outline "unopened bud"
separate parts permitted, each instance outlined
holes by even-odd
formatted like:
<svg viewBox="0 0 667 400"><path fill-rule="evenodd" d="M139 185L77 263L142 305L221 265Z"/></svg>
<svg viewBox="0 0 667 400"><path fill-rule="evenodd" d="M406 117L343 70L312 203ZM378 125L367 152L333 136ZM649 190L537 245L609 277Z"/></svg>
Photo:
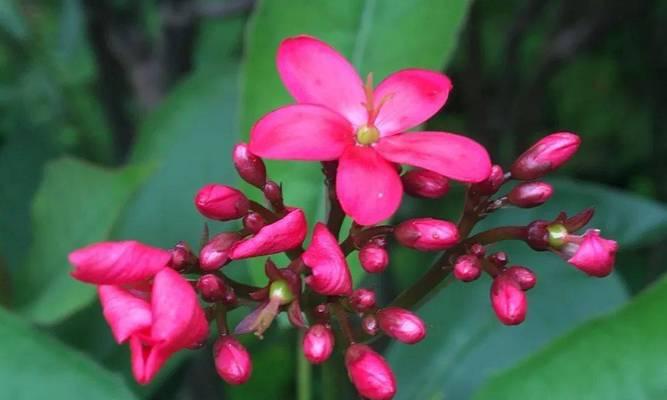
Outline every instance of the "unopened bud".
<svg viewBox="0 0 667 400"><path fill-rule="evenodd" d="M508 260L508 255L504 252L500 251L492 254L486 259L493 264L498 267L503 267L507 264Z"/></svg>
<svg viewBox="0 0 667 400"><path fill-rule="evenodd" d="M200 267L202 270L210 272L218 269L224 265L229 259L229 249L242 238L237 232L224 232L217 235L206 244L200 251L199 257Z"/></svg>
<svg viewBox="0 0 667 400"><path fill-rule="evenodd" d="M484 257L485 253L485 248L482 244L478 243L476 243L471 246L468 253L478 258L480 258Z"/></svg>
<svg viewBox="0 0 667 400"><path fill-rule="evenodd" d="M455 262L453 272L455 277L459 280L465 282L470 282L475 280L479 278L481 274L481 263L480 259L475 256L471 255L462 255L457 258Z"/></svg>
<svg viewBox="0 0 667 400"><path fill-rule="evenodd" d="M277 183L272 181L268 181L263 188L263 192L267 200L272 204L282 204L283 198L282 192L282 188Z"/></svg>
<svg viewBox="0 0 667 400"><path fill-rule="evenodd" d="M232 336L222 336L216 341L213 348L214 358L216 370L219 375L225 382L235 385L243 384L249 379L252 372L252 365L250 356L245 348Z"/></svg>
<svg viewBox="0 0 667 400"><path fill-rule="evenodd" d="M490 297L493 309L498 319L505 325L517 325L523 322L525 318L527 310L527 303L526 296L519 284L512 277L505 274L502 274L494 279L490 292Z"/></svg>
<svg viewBox="0 0 667 400"><path fill-rule="evenodd" d="M378 273L385 270L389 263L389 255L386 249L373 243L365 245L360 251L358 255L362 268L369 273Z"/></svg>
<svg viewBox="0 0 667 400"><path fill-rule="evenodd" d="M371 314L367 314L369 315L365 315L362 319L361 324L363 331L369 335L374 336L378 333L379 329L376 317Z"/></svg>
<svg viewBox="0 0 667 400"><path fill-rule="evenodd" d="M261 189L266 182L266 168L262 159L250 152L246 143L238 143L233 150L233 163L240 177L247 182Z"/></svg>
<svg viewBox="0 0 667 400"><path fill-rule="evenodd" d="M496 193L505 181L503 168L498 165L493 165L490 174L487 179L483 181L472 186L472 190L477 193L484 195L490 195Z"/></svg>
<svg viewBox="0 0 667 400"><path fill-rule="evenodd" d="M250 233L255 234L265 225L265 221L263 217L259 214L254 212L250 212L245 216L243 218L243 225Z"/></svg>
<svg viewBox="0 0 667 400"><path fill-rule="evenodd" d="M302 345L305 358L313 364L319 364L324 362L331 356L334 346L334 336L330 328L322 324L315 324L307 330L304 336Z"/></svg>
<svg viewBox="0 0 667 400"><path fill-rule="evenodd" d="M423 169L413 169L401 176L401 178L405 192L412 196L433 199L439 198L447 194L449 190L449 182L447 178L435 172Z"/></svg>
<svg viewBox="0 0 667 400"><path fill-rule="evenodd" d="M206 217L211 219L223 221L237 219L248 213L249 202L246 196L238 190L224 185L216 184L208 184L200 189L195 197L195 205L199 212Z"/></svg>
<svg viewBox="0 0 667 400"><path fill-rule="evenodd" d="M422 251L438 251L454 246L459 240L459 235L456 225L448 221L441 220L430 218L418 218L405 221L397 226L394 232L396 239L404 246Z"/></svg>
<svg viewBox="0 0 667 400"><path fill-rule="evenodd" d="M215 275L211 274L205 274L200 277L197 281L196 286L197 290L201 295L204 300L208 302L216 302L222 300L225 296L226 291L226 286L223 280L219 277Z"/></svg>
<svg viewBox="0 0 667 400"><path fill-rule="evenodd" d="M549 248L549 233L547 229L549 222L542 220L537 220L527 225L526 236L526 241L529 246L535 250L541 251L545 250Z"/></svg>
<svg viewBox="0 0 667 400"><path fill-rule="evenodd" d="M388 307L377 311L376 316L380 329L389 336L401 342L408 344L414 344L424 339L426 335L426 327L422 320L415 314L407 310L397 307Z"/></svg>
<svg viewBox="0 0 667 400"><path fill-rule="evenodd" d="M581 141L577 135L565 132L550 134L541 139L520 156L513 164L510 169L514 179L527 180L537 179L558 168L568 161L577 151Z"/></svg>
<svg viewBox="0 0 667 400"><path fill-rule="evenodd" d="M181 241L174 246L170 251L171 257L170 267L178 271L182 271L196 263L196 258L187 243Z"/></svg>
<svg viewBox="0 0 667 400"><path fill-rule="evenodd" d="M315 319L320 321L327 320L329 317L329 312L328 305L325 303L321 303L314 307L313 312Z"/></svg>
<svg viewBox="0 0 667 400"><path fill-rule="evenodd" d="M376 295L373 290L362 288L360 288L353 291L349 297L349 301L350 307L359 312L364 312L369 310L375 307L376 303Z"/></svg>
<svg viewBox="0 0 667 400"><path fill-rule="evenodd" d="M526 291L534 287L537 280L535 274L529 269L525 267L519 266L513 266L509 268L503 273L514 279L518 283L522 290Z"/></svg>
<svg viewBox="0 0 667 400"><path fill-rule="evenodd" d="M530 208L538 206L546 202L553 194L553 188L550 184L543 182L529 182L525 183L522 183L514 187L508 194L508 200L510 204L523 208Z"/></svg>
<svg viewBox="0 0 667 400"><path fill-rule="evenodd" d="M345 363L348 373L349 378L361 396L370 400L389 400L396 394L396 380L393 372L384 358L373 350L368 346L363 344L353 344L347 350L345 356Z"/></svg>

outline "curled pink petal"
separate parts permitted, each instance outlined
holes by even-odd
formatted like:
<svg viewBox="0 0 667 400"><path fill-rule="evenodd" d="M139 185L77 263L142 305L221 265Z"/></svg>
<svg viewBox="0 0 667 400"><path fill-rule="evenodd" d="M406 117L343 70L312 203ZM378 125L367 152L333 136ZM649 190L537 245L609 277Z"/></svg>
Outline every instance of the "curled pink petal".
<svg viewBox="0 0 667 400"><path fill-rule="evenodd" d="M312 269L312 275L305 280L315 292L326 295L345 295L350 293L352 289L352 278L344 256L339 246L337 241L324 224L318 223L315 227L311 243L307 250L303 253L302 258L303 262Z"/></svg>
<svg viewBox="0 0 667 400"><path fill-rule="evenodd" d="M229 254L231 259L240 259L278 253L298 247L303 241L307 233L307 224L305 216L302 210L298 209L294 209L285 216L276 222L262 227L257 234L250 238L236 243L231 249Z"/></svg>
<svg viewBox="0 0 667 400"><path fill-rule="evenodd" d="M367 114L363 104L366 100L363 83L355 69L345 58L329 45L313 37L303 35L285 39L280 45L277 55L277 68L281 78L287 89L298 103L309 103L322 105L339 113L358 126L366 124Z"/></svg>
<svg viewBox="0 0 667 400"><path fill-rule="evenodd" d="M420 69L406 69L392 74L380 83L374 92L375 106L380 107L379 112L375 120L375 125L383 136L387 136L407 130L424 122L436 113L445 103L452 86L451 82L448 77L438 72Z"/></svg>
<svg viewBox="0 0 667 400"><path fill-rule="evenodd" d="M473 140L466 137L454 134L441 132L413 132L381 138L375 148L384 158L395 163L406 164L427 169L458 181L475 183L485 180L491 172L491 163L488 153L485 148Z"/></svg>
<svg viewBox="0 0 667 400"><path fill-rule="evenodd" d="M572 257L568 259L568 262L589 275L597 277L603 277L608 275L612 272L615 261L615 255L618 249L617 242L602 238L597 230L589 230L584 236L583 240L579 247Z"/></svg>
<svg viewBox="0 0 667 400"><path fill-rule="evenodd" d="M141 337L135 335L130 338L130 346L132 370L135 380L142 385L148 384L154 377L169 357L174 352L163 345L155 345Z"/></svg>
<svg viewBox="0 0 667 400"><path fill-rule="evenodd" d="M74 251L69 254L69 262L75 267L72 273L73 277L83 282L108 285L121 285L136 282L150 278L167 266L171 259L171 254L166 250L149 246L136 241L121 241L117 242L104 242L96 243Z"/></svg>
<svg viewBox="0 0 667 400"><path fill-rule="evenodd" d="M340 115L322 106L309 104L297 104L280 108L263 116L251 129L250 136L249 149L258 156L273 159L300 160L306 161L315 160L319 161L334 160L340 157L345 147L353 142L353 129L350 123Z"/></svg>
<svg viewBox="0 0 667 400"><path fill-rule="evenodd" d="M342 207L346 214L350 215L359 225L372 225L390 217L399 207L402 195L402 186L399 175L394 167L386 161L373 149L369 147L350 146L345 151L340 159L336 183L336 191Z"/></svg>
<svg viewBox="0 0 667 400"><path fill-rule="evenodd" d="M393 372L384 358L373 350L368 346L363 344L353 344L347 350L345 356L345 364L348 372L348 376L359 393L365 398L372 400L388 400L393 398L396 392L396 380Z"/></svg>
<svg viewBox="0 0 667 400"><path fill-rule="evenodd" d="M146 330L151 326L152 320L152 315L150 304L145 300L132 294L119 286L101 285L97 288L104 316L112 331L114 338L119 344L124 342L132 335Z"/></svg>

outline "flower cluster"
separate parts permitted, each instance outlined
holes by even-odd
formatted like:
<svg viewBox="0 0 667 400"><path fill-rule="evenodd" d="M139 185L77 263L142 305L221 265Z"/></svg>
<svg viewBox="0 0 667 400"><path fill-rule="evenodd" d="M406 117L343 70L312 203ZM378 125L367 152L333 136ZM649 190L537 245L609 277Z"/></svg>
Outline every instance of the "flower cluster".
<svg viewBox="0 0 667 400"><path fill-rule="evenodd" d="M469 236L475 224L489 214L507 207L531 208L543 204L553 195L552 185L537 180L567 162L579 148L580 138L572 133L549 134L516 159L507 172L492 163L484 147L467 137L445 132L406 131L426 121L443 106L453 85L439 72L411 68L394 73L374 88L371 75L364 83L350 63L325 42L302 35L282 41L277 54L278 73L296 102L264 115L251 129L249 144L241 143L234 148L232 160L240 177L264 195L264 204L250 200L241 190L220 184L205 185L195 196L194 205L205 218L220 221L241 220L240 229L214 234L196 251L182 241L168 251L132 241L96 243L70 253L74 279L97 285L103 313L118 343L129 343L134 376L140 384L149 383L173 352L201 347L214 335L213 356L218 375L230 384L242 384L252 376L251 357L237 337L251 332L261 338L279 313L285 313L293 326L303 331L303 354L313 365L325 362L337 348L343 350L349 379L362 397L373 400L390 399L396 394L396 379L386 360L369 346L369 340L380 333L405 344L415 344L426 338L426 323L409 310L450 273L463 283L490 275L490 303L500 322L511 326L523 322L527 312L527 291L536 285L536 276L527 266L509 266L505 252L489 253L488 245L504 240L521 240L537 251L551 251L590 276L602 277L612 272L617 243L603 238L594 228L577 235L593 216L591 209L570 217L561 213L551 221L537 220L526 226L502 226ZM346 258L356 251L361 265L369 273L381 273L390 266L389 242L424 252L442 252L438 260L424 277L388 305L377 305L375 292L353 281ZM327 221L308 224L303 209L284 203L281 184L269 179L263 159L320 161L331 202ZM378 225L396 213L405 190L408 195L435 200L448 194L451 179L466 186L464 213L457 223L421 215L395 224ZM236 260L285 253L291 262L279 267L270 257L265 261L266 286L257 287L231 279L224 268ZM232 309L250 306L248 314L231 330L226 315ZM339 239L342 223L348 216L353 222L345 239ZM504 194L498 194L505 184L520 181ZM401 163L415 168L403 173ZM313 233L304 249L310 225Z"/></svg>

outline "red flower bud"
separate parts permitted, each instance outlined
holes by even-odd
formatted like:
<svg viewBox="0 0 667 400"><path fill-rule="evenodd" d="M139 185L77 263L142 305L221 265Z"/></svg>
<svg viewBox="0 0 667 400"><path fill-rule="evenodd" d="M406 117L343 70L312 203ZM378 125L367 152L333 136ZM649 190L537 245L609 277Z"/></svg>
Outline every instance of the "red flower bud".
<svg viewBox="0 0 667 400"><path fill-rule="evenodd" d="M396 379L391 369L385 359L366 345L362 344L353 344L347 350L345 356L345 362L349 378L361 396L371 400L388 400L393 398L396 392Z"/></svg>
<svg viewBox="0 0 667 400"><path fill-rule="evenodd" d="M253 212L247 213L247 215L243 217L243 226L250 232L254 234L258 232L265 224L265 220L260 214Z"/></svg>
<svg viewBox="0 0 667 400"><path fill-rule="evenodd" d="M303 349L305 358L313 364L318 364L322 363L328 359L332 353L334 346L334 336L329 327L321 324L316 324L309 328L303 337Z"/></svg>
<svg viewBox="0 0 667 400"><path fill-rule="evenodd" d="M525 267L519 266L513 266L509 268L503 273L514 279L518 283L522 290L526 291L534 287L537 280L535 274L529 269Z"/></svg>
<svg viewBox="0 0 667 400"><path fill-rule="evenodd" d="M517 325L524 321L527 310L527 303L526 296L519 284L510 276L506 274L502 274L494 279L490 292L490 297L493 308L498 318L503 324L510 325Z"/></svg>
<svg viewBox="0 0 667 400"><path fill-rule="evenodd" d="M426 327L422 320L415 314L407 310L397 307L388 307L377 311L376 316L380 328L389 336L401 342L408 344L414 344L424 339L426 335Z"/></svg>
<svg viewBox="0 0 667 400"><path fill-rule="evenodd" d="M266 168L262 159L251 153L248 148L248 145L244 143L238 143L233 150L233 163L240 177L247 182L261 189L266 182Z"/></svg>
<svg viewBox="0 0 667 400"><path fill-rule="evenodd" d="M353 291L349 298L349 303L351 307L355 310L359 312L364 312L369 310L375 307L376 303L376 295L373 290L362 288L360 288Z"/></svg>
<svg viewBox="0 0 667 400"><path fill-rule="evenodd" d="M498 267L503 267L507 264L508 260L508 255L504 252L500 251L492 254L486 259L493 264Z"/></svg>
<svg viewBox="0 0 667 400"><path fill-rule="evenodd" d="M510 168L513 178L523 180L530 180L539 178L552 171L558 168L569 160L577 151L581 141L577 135L565 132L550 134L541 139L520 156L513 164Z"/></svg>
<svg viewBox="0 0 667 400"><path fill-rule="evenodd" d="M172 257L169 266L177 271L181 271L196 263L196 257L195 257L187 243L181 241L174 246L170 251Z"/></svg>
<svg viewBox="0 0 667 400"><path fill-rule="evenodd" d="M547 228L550 224L546 221L542 220L538 220L531 223L527 226L526 241L529 246L535 250L541 251L545 250L549 248L549 232Z"/></svg>
<svg viewBox="0 0 667 400"><path fill-rule="evenodd" d="M205 271L215 271L224 265L230 258L230 248L242 238L237 232L224 232L217 235L206 244L200 251L199 257L200 263L200 268Z"/></svg>
<svg viewBox="0 0 667 400"><path fill-rule="evenodd" d="M330 314L329 315L328 305L325 303L321 303L314 307L313 312L314 316L316 320L324 320L328 319Z"/></svg>
<svg viewBox="0 0 667 400"><path fill-rule="evenodd" d="M226 287L224 281L216 275L210 274L205 274L200 277L197 281L196 286L197 290L201 295L204 300L208 302L214 302L222 300L225 296L226 291Z"/></svg>
<svg viewBox="0 0 667 400"><path fill-rule="evenodd" d="M485 180L472 186L473 191L483 195L490 195L496 193L505 181L504 172L499 165L493 165L490 173L489 177Z"/></svg>
<svg viewBox="0 0 667 400"><path fill-rule="evenodd" d="M510 204L523 208L530 208L538 206L549 200L553 194L553 188L550 184L543 182L529 182L525 183L522 183L514 187L508 194L508 200Z"/></svg>
<svg viewBox="0 0 667 400"><path fill-rule="evenodd" d="M472 255L462 255L456 259L453 272L455 277L459 280L465 282L470 282L475 280L479 278L481 274L481 263L480 259Z"/></svg>
<svg viewBox="0 0 667 400"><path fill-rule="evenodd" d="M282 204L283 198L282 192L282 188L277 183L272 181L268 181L263 188L263 192L267 200L272 204Z"/></svg>
<svg viewBox="0 0 667 400"><path fill-rule="evenodd" d="M358 255L361 265L366 272L373 273L378 273L385 270L389 263L389 255L384 247L372 243L366 245L360 250Z"/></svg>
<svg viewBox="0 0 667 400"><path fill-rule="evenodd" d="M394 232L396 239L404 246L422 251L439 251L450 247L456 244L459 239L459 235L456 225L448 221L441 220L430 218L418 218L405 221L398 225Z"/></svg>
<svg viewBox="0 0 667 400"><path fill-rule="evenodd" d="M468 253L478 258L483 258L485 254L486 250L484 246L480 243L476 243L471 246Z"/></svg>
<svg viewBox="0 0 667 400"><path fill-rule="evenodd" d="M230 384L236 385L245 383L249 379L252 372L252 365L250 357L246 349L232 336L222 336L215 343L213 349L215 365L217 372L222 379Z"/></svg>
<svg viewBox="0 0 667 400"><path fill-rule="evenodd" d="M589 275L597 277L603 277L608 275L612 272L615 261L615 254L618 249L617 242L602 238L597 230L589 230L583 235L583 240L574 253L568 260L568 262Z"/></svg>
<svg viewBox="0 0 667 400"><path fill-rule="evenodd" d="M375 336L378 332L379 328L378 325L377 320L374 315L370 314L364 316L361 322L362 328L367 335Z"/></svg>
<svg viewBox="0 0 667 400"><path fill-rule="evenodd" d="M423 169L413 169L404 174L401 178L405 192L412 196L433 199L439 198L447 194L449 190L449 182L447 178L435 172Z"/></svg>
<svg viewBox="0 0 667 400"><path fill-rule="evenodd" d="M311 268L312 274L306 278L306 283L316 292L325 295L346 295L350 293L352 289L352 278L343 253L338 244L338 242L325 225L321 223L317 223L314 230L312 240L309 247L302 255L302 259L305 265Z"/></svg>
<svg viewBox="0 0 667 400"><path fill-rule="evenodd" d="M223 221L240 218L248 213L249 202L245 195L236 189L224 185L216 184L208 184L201 188L195 196L195 205L199 212L206 217L211 219Z"/></svg>

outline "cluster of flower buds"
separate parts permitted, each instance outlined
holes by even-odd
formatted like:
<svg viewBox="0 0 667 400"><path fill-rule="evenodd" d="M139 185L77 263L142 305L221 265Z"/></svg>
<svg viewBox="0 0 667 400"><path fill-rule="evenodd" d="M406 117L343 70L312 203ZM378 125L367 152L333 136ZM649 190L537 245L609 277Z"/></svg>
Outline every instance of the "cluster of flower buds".
<svg viewBox="0 0 667 400"><path fill-rule="evenodd" d="M263 116L252 128L249 142L236 145L231 158L240 177L264 197L264 202L251 201L240 189L212 182L199 190L193 202L202 217L218 221L239 221L238 227L209 236L206 228L202 247L196 251L182 241L169 251L132 241L96 243L70 253L74 279L97 285L103 313L118 343L129 343L133 373L138 383L147 384L173 352L204 346L209 338L209 325L215 326L212 353L219 376L231 385L251 380L252 364L250 355L237 338L250 332L262 339L279 313L285 313L293 327L303 331L302 347L305 358L313 364L323 364L337 349L343 353L350 381L362 397L373 400L391 399L397 391L395 377L387 361L367 344L368 339L381 334L404 344L415 344L426 338L426 323L408 309L439 282L416 282L407 295L380 306L372 289L355 287L346 258L355 251L365 272L380 273L390 267L388 240L412 250L442 253L426 278L443 279L451 272L459 281L472 282L486 272L492 279L490 294L492 307L501 322L512 326L525 320L527 305L525 292L536 284L535 273L523 266L508 266L508 255L502 252L489 253L488 245L504 240L522 240L538 251L550 250L591 276L605 276L612 271L617 244L591 229L576 235L592 218L592 209L571 217L561 214L552 221L535 221L527 226L499 227L470 236L473 226L487 215L509 206L522 208L537 207L550 199L555 189L539 178L563 165L579 147L579 137L568 132L546 136L518 158L506 173L499 165L492 165L485 148L468 138L444 132L405 132L432 117L444 104L452 87L448 78L438 72L415 69L398 71L373 88L371 77L364 83L349 62L324 42L303 35L285 40L278 50L278 71L296 102ZM269 179L263 158L322 161L331 205L328 221L311 223L310 240L305 244L310 229L304 211L284 202L281 184ZM463 216L458 223L427 217L415 217L395 224L378 225L392 216L401 203L402 193L433 200L448 194L451 180L461 182L467 187ZM264 261L267 284L259 288L230 278L225 267L234 261L283 253L291 260L279 266L269 257ZM250 310L232 330L228 325L227 312L240 307ZM338 236L345 217L354 220L345 240ZM514 180L521 181L505 194L497 195L503 186ZM401 175L401 163L415 167Z"/></svg>

